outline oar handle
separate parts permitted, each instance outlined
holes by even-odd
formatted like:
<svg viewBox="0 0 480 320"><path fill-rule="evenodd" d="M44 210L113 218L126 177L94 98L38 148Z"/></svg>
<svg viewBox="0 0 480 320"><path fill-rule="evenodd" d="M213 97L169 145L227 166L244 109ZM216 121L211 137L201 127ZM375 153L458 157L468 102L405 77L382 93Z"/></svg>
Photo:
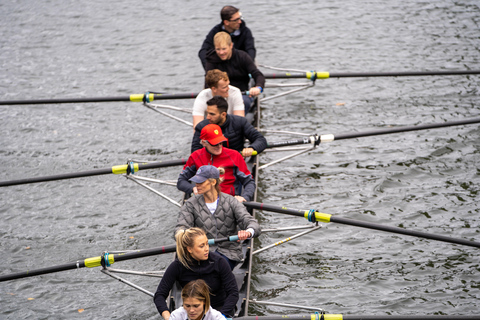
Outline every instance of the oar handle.
<svg viewBox="0 0 480 320"><path fill-rule="evenodd" d="M235 236L230 236L223 238L214 239L210 239L208 240L208 244L211 245L217 244L223 242L232 241L238 241L239 239L238 235L233 235Z"/></svg>

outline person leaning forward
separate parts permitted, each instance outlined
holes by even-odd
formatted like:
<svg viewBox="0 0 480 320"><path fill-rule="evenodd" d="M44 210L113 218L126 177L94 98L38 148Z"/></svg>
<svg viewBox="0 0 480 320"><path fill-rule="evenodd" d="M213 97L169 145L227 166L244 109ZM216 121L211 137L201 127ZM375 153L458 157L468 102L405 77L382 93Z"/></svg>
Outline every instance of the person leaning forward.
<svg viewBox="0 0 480 320"><path fill-rule="evenodd" d="M204 280L210 289L210 301L213 308L219 311L226 317L233 317L236 303L239 297L238 289L235 278L226 260L220 255L214 252L210 252L208 241L205 231L199 228L189 228L180 232L175 235L176 241L176 258L167 268L160 282L154 295L154 302L158 311L165 320L169 320L170 314L166 302L169 296L170 291L177 280L183 289L190 281L200 279Z"/></svg>
<svg viewBox="0 0 480 320"><path fill-rule="evenodd" d="M246 118L234 115L227 114L228 106L227 102L221 97L216 96L207 101L207 119L204 120L197 124L192 141L191 152L193 152L203 147L200 140L200 135L203 128L209 124L215 124L219 125L224 135L228 140L228 148L239 151L244 157L251 156L253 151L260 153L267 147L267 142L263 135L256 130L248 121ZM244 148L244 140L246 139L250 140L250 145L246 148Z"/></svg>
<svg viewBox="0 0 480 320"><path fill-rule="evenodd" d="M208 124L201 129L200 138L200 142L203 148L197 150L190 155L177 181L177 188L182 191L190 195L191 193L198 194L197 189L189 181L196 173L199 168L204 165L212 165L218 168L221 167L226 171L223 177L224 181L221 185L221 191L234 196L240 202L253 200L256 186L255 182L245 162L240 153L234 150L223 147L222 142L229 140L223 136L221 128L215 124Z"/></svg>
<svg viewBox="0 0 480 320"><path fill-rule="evenodd" d="M251 30L247 27L245 22L242 19L242 15L238 8L231 6L224 6L221 10L220 14L222 22L213 27L207 35L198 54L204 69L206 68L206 54L214 48L214 36L219 32L223 31L230 34L235 48L244 51L255 61L256 53L256 49L254 43L254 39Z"/></svg>
<svg viewBox="0 0 480 320"><path fill-rule="evenodd" d="M206 71L216 69L227 72L232 86L238 87L241 91L248 91L248 95L242 95L245 106L245 114L247 114L254 98L262 92L265 85L265 78L262 72L257 67L249 55L245 52L234 48L230 35L224 32L218 32L214 38L214 42L215 50L208 53L206 59ZM252 77L256 86L249 88L249 84Z"/></svg>
<svg viewBox="0 0 480 320"><path fill-rule="evenodd" d="M223 170L210 165L204 165L198 169L196 175L189 180L196 184L197 194L187 200L181 208L177 218L177 224L175 229L175 233L193 227L199 227L205 230L208 238L219 238L237 235L240 240L259 236L261 231L260 226L256 219L249 213L244 205L240 203L233 197L220 191L222 180L220 176ZM229 263L231 269L244 258L240 242L233 241L223 242L218 244L216 251L224 257Z"/></svg>
<svg viewBox="0 0 480 320"><path fill-rule="evenodd" d="M236 87L230 86L230 82L227 73L216 69L208 71L205 77L205 81L208 88L201 91L197 96L195 100L192 112L193 118L193 129L201 121L205 119L205 114L207 107L207 101L216 95L223 97L228 102L228 109L227 113L245 117L245 109L244 104L240 90Z"/></svg>
<svg viewBox="0 0 480 320"><path fill-rule="evenodd" d="M182 306L173 311L170 315L169 320L183 320L187 319L192 320L225 320L225 316L220 312L210 306L210 290L205 281L201 279L191 281L184 286L181 293L182 302Z"/></svg>

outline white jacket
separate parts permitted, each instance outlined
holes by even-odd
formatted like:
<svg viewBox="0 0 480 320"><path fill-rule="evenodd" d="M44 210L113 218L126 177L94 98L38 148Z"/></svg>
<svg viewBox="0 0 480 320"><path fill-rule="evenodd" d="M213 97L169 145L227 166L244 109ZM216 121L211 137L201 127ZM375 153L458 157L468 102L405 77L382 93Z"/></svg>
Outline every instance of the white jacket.
<svg viewBox="0 0 480 320"><path fill-rule="evenodd" d="M206 314L204 316L202 320L226 320L226 318L218 311L217 310L210 307ZM170 316L170 320L189 320L188 317L187 311L182 307L180 307L172 312Z"/></svg>

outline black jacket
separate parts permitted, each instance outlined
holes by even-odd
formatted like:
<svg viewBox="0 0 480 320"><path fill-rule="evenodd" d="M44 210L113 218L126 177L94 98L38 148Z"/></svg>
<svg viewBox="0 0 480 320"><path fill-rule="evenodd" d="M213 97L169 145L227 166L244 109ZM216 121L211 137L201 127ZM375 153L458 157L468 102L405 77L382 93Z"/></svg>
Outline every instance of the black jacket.
<svg viewBox="0 0 480 320"><path fill-rule="evenodd" d="M167 268L154 296L154 302L160 314L164 311L168 310L166 300L169 296L169 293L173 286L175 281L179 281L182 288L189 282L193 280L202 279L206 282L210 289L211 299L211 306L226 316L233 316L236 303L238 299L238 289L235 278L226 260L215 252L210 252L207 260L203 261L196 261L191 265L191 269L185 268L176 258Z"/></svg>
<svg viewBox="0 0 480 320"><path fill-rule="evenodd" d="M218 69L227 73L230 81L230 84L238 88L242 91L247 91L249 88L250 74L255 81L255 85L264 88L265 86L265 78L263 74L256 66L254 62L246 52L233 48L231 58L227 60L221 60L218 56L214 49L207 53L206 61L206 71L214 69Z"/></svg>
<svg viewBox="0 0 480 320"><path fill-rule="evenodd" d="M234 115L227 115L226 121L220 126L223 134L229 141L223 143L224 146L241 152L244 147L244 138L248 139L250 142L249 146L259 153L263 151L267 146L267 142L263 135L256 130L248 121L245 117ZM197 124L192 141L191 153L203 147L200 142L200 135L202 128L210 123L208 119L205 119Z"/></svg>
<svg viewBox="0 0 480 320"><path fill-rule="evenodd" d="M235 48L247 52L254 62L256 55L256 51L254 43L254 39L251 30L247 27L243 19L239 29L239 33L240 34L236 35L237 32L230 34ZM204 69L206 68L206 55L210 50L214 49L214 43L213 41L215 34L221 31L227 32L223 29L223 22L210 29L211 30L207 35L198 54L201 61Z"/></svg>

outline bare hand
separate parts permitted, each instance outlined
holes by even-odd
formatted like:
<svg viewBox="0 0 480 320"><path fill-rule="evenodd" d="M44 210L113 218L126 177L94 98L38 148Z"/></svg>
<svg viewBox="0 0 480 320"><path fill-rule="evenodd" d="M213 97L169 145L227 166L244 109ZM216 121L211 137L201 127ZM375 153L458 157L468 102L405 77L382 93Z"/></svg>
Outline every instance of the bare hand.
<svg viewBox="0 0 480 320"><path fill-rule="evenodd" d="M250 157L252 154L254 150L253 148L244 148L242 151L242 155L245 159L245 157Z"/></svg>
<svg viewBox="0 0 480 320"><path fill-rule="evenodd" d="M162 316L165 320L169 320L170 316L170 312L168 311L164 311L162 312Z"/></svg>
<svg viewBox="0 0 480 320"><path fill-rule="evenodd" d="M249 89L249 97L253 97L258 96L261 92L259 88L257 87L253 87Z"/></svg>
<svg viewBox="0 0 480 320"><path fill-rule="evenodd" d="M198 191L196 187L193 187L193 192L196 196L198 193Z"/></svg>
<svg viewBox="0 0 480 320"><path fill-rule="evenodd" d="M243 240L247 239L251 237L251 233L249 231L241 230L239 232L238 230L238 235L239 241L242 240Z"/></svg>
<svg viewBox="0 0 480 320"><path fill-rule="evenodd" d="M246 199L244 197L240 196L235 196L236 199L240 202L246 202Z"/></svg>

